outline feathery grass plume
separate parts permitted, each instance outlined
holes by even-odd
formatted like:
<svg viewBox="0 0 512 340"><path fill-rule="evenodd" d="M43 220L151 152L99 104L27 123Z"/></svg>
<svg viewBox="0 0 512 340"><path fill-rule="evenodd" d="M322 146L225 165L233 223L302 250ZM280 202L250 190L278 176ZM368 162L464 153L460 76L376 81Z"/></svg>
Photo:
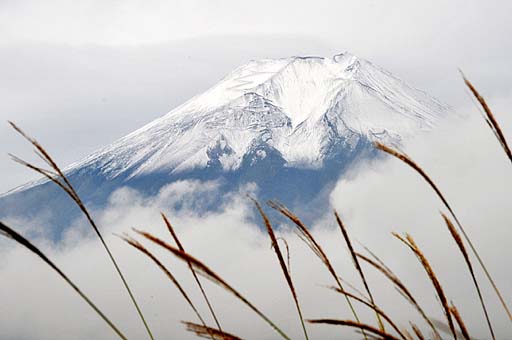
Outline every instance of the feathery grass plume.
<svg viewBox="0 0 512 340"><path fill-rule="evenodd" d="M398 327L389 316L376 305L373 302L367 301L349 292L343 291L336 287L331 287L329 288L341 294L345 295L354 300L370 308L378 315L388 322L391 327L402 337L402 339L406 340L406 336L405 335Z"/></svg>
<svg viewBox="0 0 512 340"><path fill-rule="evenodd" d="M463 256L467 266L469 270L479 298L491 335L492 339L495 339L495 336L487 310L478 282L474 273L473 267L468 254L465 248L463 241L461 237L458 233L451 221L445 214L441 213L441 217L442 216L451 234Z"/></svg>
<svg viewBox="0 0 512 340"><path fill-rule="evenodd" d="M389 272L392 272L392 270L387 266L383 260L382 260L372 251L367 246L363 245L362 246L369 255L370 253L370 256L386 270ZM356 255L357 257L357 254Z"/></svg>
<svg viewBox="0 0 512 340"><path fill-rule="evenodd" d="M446 322L445 320L441 320L435 319L433 317L433 321L437 328L442 332L451 335L451 331L449 326ZM458 336L458 337L462 338L464 337L463 333L456 328L456 332ZM475 340L473 337L472 340Z"/></svg>
<svg viewBox="0 0 512 340"><path fill-rule="evenodd" d="M12 159L24 166L39 173L57 185L75 202L86 218L98 237L101 243L113 265L125 288L141 320L142 321L150 339L154 340L152 333L138 304L131 290L114 257L104 239L95 222L86 208L84 204L66 176L45 149L34 139L30 137L12 122L8 123L24 138L35 147L35 153L49 166L53 169L53 171L44 169L33 165L11 154Z"/></svg>
<svg viewBox="0 0 512 340"><path fill-rule="evenodd" d="M420 340L425 340L425 338L421 331L417 325L411 322L411 327L414 333L418 338Z"/></svg>
<svg viewBox="0 0 512 340"><path fill-rule="evenodd" d="M415 340L413 336L411 334L407 329L403 329L403 332L407 340Z"/></svg>
<svg viewBox="0 0 512 340"><path fill-rule="evenodd" d="M311 319L306 321L315 324L324 324L344 326L352 327L365 330L386 340L398 340L400 339L392 335L370 325L350 320L323 319Z"/></svg>
<svg viewBox="0 0 512 340"><path fill-rule="evenodd" d="M181 285L172 273L162 264L160 260L155 256L145 247L141 243L127 235L122 236L118 235L119 237L133 247L138 250L152 260L166 275L176 287L180 292L198 318L202 325L206 327L206 323L189 297ZM210 338L214 339L213 336Z"/></svg>
<svg viewBox="0 0 512 340"><path fill-rule="evenodd" d="M64 274L60 268L56 265L41 251L34 245L29 241L18 233L0 221L0 235L4 236L13 240L27 249L36 255L41 259L48 265L56 272L58 273L60 277L66 281L80 296L112 329L121 339L127 339L126 337L110 320L85 294L81 291L75 283Z"/></svg>
<svg viewBox="0 0 512 340"><path fill-rule="evenodd" d="M283 257L276 237L271 224L268 218L257 201L252 198L250 198L255 205L264 222L267 232L270 238L272 247L275 252L289 288L296 306L297 310L303 330L305 338L308 339L308 336L299 302L298 298L292 279L285 262Z"/></svg>
<svg viewBox="0 0 512 340"><path fill-rule="evenodd" d="M272 208L278 211L286 217L296 225L298 230L297 234L301 239L313 252L322 262L335 281L340 290L345 290L330 261L326 254L313 236L301 220L283 205L277 202L269 201L266 203ZM360 322L359 318L356 311L349 298L345 296L346 301L353 315L357 322ZM365 339L367 339L363 329L362 331Z"/></svg>
<svg viewBox="0 0 512 340"><path fill-rule="evenodd" d="M376 335L369 333L371 334L366 334L367 338L370 340L382 340L382 337ZM360 329L356 329L355 332L356 334L363 335L363 333Z"/></svg>
<svg viewBox="0 0 512 340"><path fill-rule="evenodd" d="M359 294L359 296L367 301L370 301L370 299L360 290L348 281L340 277L339 276L339 280L345 285L351 289L358 294Z"/></svg>
<svg viewBox="0 0 512 340"><path fill-rule="evenodd" d="M478 261L487 278L491 284L503 307L511 322L512 320L512 315L501 293L493 279L479 254L465 230L448 202L440 190L434 182L420 166L413 161L410 157L391 148L379 142L375 142L374 144L376 148L402 161L413 169L429 184L451 215L455 222Z"/></svg>
<svg viewBox="0 0 512 340"><path fill-rule="evenodd" d="M205 301L214 320L219 330L222 331L221 326L211 304L201 283L194 269L191 264L188 264L190 270L198 286ZM165 214L161 213L162 218L179 249L184 252L185 252L184 248L171 224L165 215Z"/></svg>
<svg viewBox="0 0 512 340"><path fill-rule="evenodd" d="M467 340L471 340L471 338L468 331L466 326L460 314L454 304L452 303L450 307L450 311L451 313L454 317L458 324L463 337Z"/></svg>
<svg viewBox="0 0 512 340"><path fill-rule="evenodd" d="M338 213L335 210L334 214L338 225L345 240L353 261L354 266L358 272L364 285L366 291L373 305L376 305L370 289L363 272L356 255L345 226L340 217ZM376 313L377 320L379 325L379 328L383 331L385 331L384 325L378 313Z"/></svg>
<svg viewBox="0 0 512 340"><path fill-rule="evenodd" d="M393 233L394 236L410 248L416 256L425 270L434 287L443 308L449 327L454 339L457 339L457 335L450 312L450 308L448 304L448 300L440 283L435 273L428 260L421 250L415 242L411 235L406 233L405 239L397 233Z"/></svg>
<svg viewBox="0 0 512 340"><path fill-rule="evenodd" d="M290 251L288 243L284 237L276 237L277 241L282 241L285 246L287 257L287 264L286 268L290 276L291 276L291 264Z"/></svg>
<svg viewBox="0 0 512 340"><path fill-rule="evenodd" d="M512 162L512 154L511 150L508 145L505 137L502 131L500 126L495 118L495 117L485 100L476 89L472 84L465 76L460 70L460 72L466 85L477 100L483 109L486 115L481 114L495 136L511 162Z"/></svg>
<svg viewBox="0 0 512 340"><path fill-rule="evenodd" d="M171 245L147 232L136 230L134 231L149 240L167 250L179 259L188 264L189 263L193 266L197 273L223 288L232 294L246 305L268 324L284 339L290 340L289 336L285 333L276 325L263 313L246 298L217 274L203 263L187 253Z"/></svg>
<svg viewBox="0 0 512 340"><path fill-rule="evenodd" d="M356 252L356 256L364 261L379 271L389 280L393 283L397 290L411 305L415 307L418 312L432 330L435 339L441 339L440 335L431 319L428 317L423 309L402 281L388 268L383 266L369 258Z"/></svg>
<svg viewBox="0 0 512 340"><path fill-rule="evenodd" d="M181 321L186 327L187 331L195 333L198 337L205 338L211 338L215 340L242 340L242 339L234 335L209 327L203 325L197 324L191 322Z"/></svg>

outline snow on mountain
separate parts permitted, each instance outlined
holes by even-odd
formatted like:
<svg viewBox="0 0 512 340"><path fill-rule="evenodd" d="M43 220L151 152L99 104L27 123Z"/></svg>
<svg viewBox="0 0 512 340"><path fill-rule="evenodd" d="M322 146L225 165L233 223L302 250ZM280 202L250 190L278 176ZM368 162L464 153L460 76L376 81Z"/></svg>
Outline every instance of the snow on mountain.
<svg viewBox="0 0 512 340"><path fill-rule="evenodd" d="M114 187L113 180L124 183L156 174L165 174L168 180L191 177L185 174L201 169L211 173L220 170L228 173L238 171L242 165L250 167L272 154L272 159L283 167L297 169L322 169L328 159L351 159L356 156L354 150L364 143L376 140L396 145L422 131L428 130L450 109L424 92L413 88L381 68L348 53L342 53L331 58L315 57L296 57L253 61L237 68L213 87L152 122L67 168L66 173L82 181L86 178L79 174L93 174L111 182L110 186ZM40 180L25 185L3 195L0 198L35 187L46 181ZM237 181L244 177L245 169L237 176Z"/></svg>
<svg viewBox="0 0 512 340"><path fill-rule="evenodd" d="M224 194L237 192L250 183L256 184L259 199L277 199L300 212L303 218L312 220L328 206L328 194L340 176L356 162L377 156L371 141L379 140L387 144L397 145L421 132L431 129L450 109L421 91L413 88L381 68L348 53L342 53L331 58L313 57L298 57L252 61L236 69L210 89L143 127L67 168L66 174L88 207L100 210L107 206L112 193L123 187L129 187L150 198L171 183L184 180L213 181L219 186L215 197L201 195L196 202L198 212L220 209ZM34 218L50 225L53 237L58 240L75 219L80 217L80 212L59 188L43 179L25 185L0 196L0 218L13 217ZM179 203L171 208L179 210Z"/></svg>
<svg viewBox="0 0 512 340"><path fill-rule="evenodd" d="M411 87L389 73L367 61L344 52L331 58L313 57L298 57L252 61L238 68L206 92L197 96L163 116L68 168L71 171L93 165L109 178L128 173L130 177L151 173L157 171L180 172L208 166L212 150L217 151L223 170L237 170L245 156L254 145L264 142L279 151L289 166L316 168L321 167L334 135L343 137L347 146L357 141L351 137L365 136L371 139L396 144L420 131L430 129L439 117L447 111L447 107L422 92Z"/></svg>

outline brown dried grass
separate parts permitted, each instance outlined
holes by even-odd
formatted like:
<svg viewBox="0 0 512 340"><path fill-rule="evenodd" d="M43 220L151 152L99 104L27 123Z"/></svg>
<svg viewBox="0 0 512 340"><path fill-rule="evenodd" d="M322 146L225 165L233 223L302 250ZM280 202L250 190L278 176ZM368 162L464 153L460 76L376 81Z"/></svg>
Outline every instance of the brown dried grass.
<svg viewBox="0 0 512 340"><path fill-rule="evenodd" d="M372 294L366 279L355 252L349 237L347 230L338 213L335 210L334 214L338 225L345 240L353 261L354 266L359 274L364 285L365 289L372 304L375 305L375 302ZM379 326L382 331L386 331L384 325L378 313L376 315Z"/></svg>
<svg viewBox="0 0 512 340"><path fill-rule="evenodd" d="M412 237L407 233L405 239L399 235L395 233L393 233L394 236L410 248L414 253L418 259L425 270L429 278L433 285L438 296L444 311L449 327L454 339L457 339L457 334L451 317L450 308L448 304L448 300L442 287L435 273L428 260L421 250L417 245Z"/></svg>
<svg viewBox="0 0 512 340"><path fill-rule="evenodd" d="M206 327L206 323L184 289L176 278L159 259L138 241L126 235L119 237L127 243L145 255L155 263L165 274L170 281L174 284L181 294L198 318L202 325Z"/></svg>
<svg viewBox="0 0 512 340"><path fill-rule="evenodd" d="M306 321L313 324L323 324L343 326L351 327L361 329L378 336L382 339L389 340L399 340L398 338L391 334L385 332L381 330L370 325L350 320L323 319L311 319Z"/></svg>
<svg viewBox="0 0 512 340"><path fill-rule="evenodd" d="M461 331L462 335L465 340L471 340L471 338L468 331L466 326L458 310L453 303L452 304L449 309L451 313L457 322Z"/></svg>
<svg viewBox="0 0 512 340"><path fill-rule="evenodd" d="M376 269L384 275L387 279L393 283L399 293L414 307L429 326L434 334L436 339L441 339L440 335L432 321L427 315L423 309L419 304L414 296L397 275L393 273L390 269L363 255L356 252L356 256L364 261Z"/></svg>
<svg viewBox="0 0 512 340"><path fill-rule="evenodd" d="M222 331L222 329L220 324L207 295L192 265L189 262L188 266L203 297L214 320L219 330ZM184 248L177 235L175 231L165 214L161 213L163 220L179 249L183 252L185 252Z"/></svg>
<svg viewBox="0 0 512 340"><path fill-rule="evenodd" d="M297 228L297 234L299 237L312 251L321 261L335 281L340 290L345 291L345 290L337 274L328 257L322 248L302 221L294 214L283 205L274 201L269 201L268 205L282 214L295 224ZM345 296L346 301L353 315L357 322L360 322L359 318L356 311L349 298ZM363 331L363 335L365 335L364 330Z"/></svg>
<svg viewBox="0 0 512 340"><path fill-rule="evenodd" d="M305 325L300 305L296 291L290 274L281 252L279 245L272 226L268 218L257 201L251 198L260 214L264 222L266 229L271 241L271 245L274 250L283 273L293 298L300 320L301 324L306 340L308 339L308 334Z"/></svg>
<svg viewBox="0 0 512 340"><path fill-rule="evenodd" d="M479 103L484 111L486 115L483 115L484 119L505 152L510 161L512 162L512 153L509 147L505 137L500 126L497 121L492 111L484 99L472 84L465 76L461 71L461 74L466 85Z"/></svg>
<svg viewBox="0 0 512 340"><path fill-rule="evenodd" d="M78 287L66 274L39 249L29 241L18 233L0 221L0 235L4 236L13 240L20 245L24 247L36 255L55 271L83 300L104 320L121 339L127 339L125 335L113 323Z"/></svg>
<svg viewBox="0 0 512 340"><path fill-rule="evenodd" d="M427 182L437 195L451 215L472 251L477 259L487 278L491 284L503 307L510 320L512 321L512 314L495 282L471 240L445 197L435 183L419 165L413 161L410 157L391 148L381 143L376 142L374 147L392 156L397 158L412 168Z"/></svg>
<svg viewBox="0 0 512 340"><path fill-rule="evenodd" d="M420 340L425 340L425 338L421 331L417 325L413 323L411 323L411 327L414 333L417 337Z"/></svg>
<svg viewBox="0 0 512 340"><path fill-rule="evenodd" d="M348 297L368 307L374 311L377 315L387 321L392 328L403 338L401 339L406 339L406 336L404 334L395 323L385 312L372 302L367 301L349 292L343 291L336 287L330 287L335 291ZM380 330L385 331L381 327Z"/></svg>
<svg viewBox="0 0 512 340"><path fill-rule="evenodd" d="M8 122L12 127L35 148L35 152L52 170L43 169L27 162L11 154L13 160L42 175L52 182L59 186L76 204L82 212L98 237L123 284L151 340L155 340L147 322L129 286L110 249L106 243L103 236L89 212L65 174L41 144L29 136L12 122Z"/></svg>
<svg viewBox="0 0 512 340"><path fill-rule="evenodd" d="M212 270L199 260L158 238L146 232L138 230L134 230L139 234L154 243L167 250L179 259L188 264L192 265L196 272L224 289L232 294L246 305L268 324L284 339L290 340L289 336L285 333L251 302Z"/></svg>
<svg viewBox="0 0 512 340"><path fill-rule="evenodd" d="M215 340L243 340L236 336L217 329L194 323L185 321L181 321L186 327L187 331L195 333L198 337L205 338L211 338Z"/></svg>
<svg viewBox="0 0 512 340"><path fill-rule="evenodd" d="M448 217L442 213L441 214L449 230L452 237L455 241L458 247L464 258L466 264L470 272L471 277L477 291L478 297L482 307L486 320L492 339L495 339L494 331L492 326L484 300L477 280L475 275L471 261L467 252L465 248L464 243L461 237L458 233L455 227Z"/></svg>

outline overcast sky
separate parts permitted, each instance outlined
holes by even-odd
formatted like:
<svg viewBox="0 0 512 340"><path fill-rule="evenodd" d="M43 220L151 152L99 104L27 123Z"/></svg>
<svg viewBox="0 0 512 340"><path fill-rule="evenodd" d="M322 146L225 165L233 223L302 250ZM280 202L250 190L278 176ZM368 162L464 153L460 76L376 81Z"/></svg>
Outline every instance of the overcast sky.
<svg viewBox="0 0 512 340"><path fill-rule="evenodd" d="M507 136L512 136L512 26L510 1L362 1L193 1L32 1L0 0L0 193L33 178L33 174L8 160L8 151L32 160L31 148L6 125L11 119L43 143L60 164L66 165L132 131L213 85L228 72L251 59L300 55L330 56L346 50L380 65L402 79L453 106L459 117L428 137L408 147L408 151L438 180L476 241L500 288L506 293L512 291L511 277L502 260L510 257L509 243L496 241L511 239L509 198L512 187L509 163L467 94L456 68L461 67L487 98ZM489 336L481 321L481 311L468 277L461 278L461 261L438 215L440 204L414 173L392 159L355 170L331 192L331 202L339 209L355 237L382 255L420 297L429 314L442 319L442 312L414 258L400 251L389 235L390 230L412 232L441 275L446 290L459 306L477 338ZM234 197L221 212L196 218L193 211L169 212L190 250L237 285L290 331L300 336L291 302L265 234L247 220L253 213L246 203ZM35 257L4 239L0 243L0 338L53 339L56 334L64 338L108 338L112 332ZM186 201L211 189L209 185L177 184L156 198L148 199L126 190L116 193L105 210L96 213L142 303L158 336L187 338L178 320L193 318L173 288L168 286L160 273L109 233L124 232L134 225L161 233L158 212L176 198ZM35 240L131 335L142 337L144 332L104 258L103 251L80 220L60 246L48 243L43 237ZM338 316L342 305L320 285L333 284L306 247L284 228L292 250L292 272L308 317ZM273 334L223 292L208 285L229 329L251 338L273 338ZM313 230L343 273L352 268L336 229L318 228ZM403 321L412 315L379 275L369 275L380 303ZM499 335L510 333L510 325L489 286L482 285ZM180 278L190 287L185 267L176 267ZM320 339L331 332L311 329ZM332 226L331 215L317 224ZM350 281L357 281L357 274L349 272Z"/></svg>

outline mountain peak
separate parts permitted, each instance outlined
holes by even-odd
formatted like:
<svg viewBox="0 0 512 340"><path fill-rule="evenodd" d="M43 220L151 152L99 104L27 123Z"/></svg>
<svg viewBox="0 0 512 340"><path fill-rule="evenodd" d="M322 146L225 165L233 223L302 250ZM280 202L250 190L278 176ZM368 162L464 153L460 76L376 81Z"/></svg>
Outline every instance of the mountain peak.
<svg viewBox="0 0 512 340"><path fill-rule="evenodd" d="M360 141L381 141L386 143L397 144L421 131L430 129L449 109L422 91L415 89L386 71L365 60L345 52L328 58L315 56L254 60L237 68L204 93L196 96L163 116L68 168L71 172L92 166L109 179L121 176L129 178L159 172L179 173L208 167L215 164L225 171L234 171L240 167L245 156L261 145L280 157L287 167L319 168L334 154L342 152L350 153Z"/></svg>
<svg viewBox="0 0 512 340"><path fill-rule="evenodd" d="M396 145L432 127L449 109L424 92L415 89L383 69L365 60L346 52L330 57L294 57L279 59L254 60L236 69L207 91L195 97L156 120L70 166L65 171L70 181L75 184L82 200L92 207L103 208L113 193L123 187L133 188L148 196L161 192L170 183L185 180L214 181L218 184L219 196L209 202L205 209L220 207L223 194L238 192L249 184L257 184L259 198L263 200L277 198L289 206L304 204L310 212L312 202L318 202L318 207L328 207L327 187L335 183L356 161L375 157L374 140ZM18 188L0 197L0 218L7 216L45 215L48 210L62 212L49 217L48 224L57 226L56 237L78 216L78 211L58 188L43 179Z"/></svg>
<svg viewBox="0 0 512 340"><path fill-rule="evenodd" d="M270 100L284 111L291 120L292 126L296 127L309 118L318 119L346 81L353 80L359 59L347 52L328 58L313 56L296 56L288 58L253 60L237 68L209 90L186 103L178 110L171 111L168 115L172 116L179 112L183 113L217 109L232 102L238 101L247 93L257 93Z"/></svg>

